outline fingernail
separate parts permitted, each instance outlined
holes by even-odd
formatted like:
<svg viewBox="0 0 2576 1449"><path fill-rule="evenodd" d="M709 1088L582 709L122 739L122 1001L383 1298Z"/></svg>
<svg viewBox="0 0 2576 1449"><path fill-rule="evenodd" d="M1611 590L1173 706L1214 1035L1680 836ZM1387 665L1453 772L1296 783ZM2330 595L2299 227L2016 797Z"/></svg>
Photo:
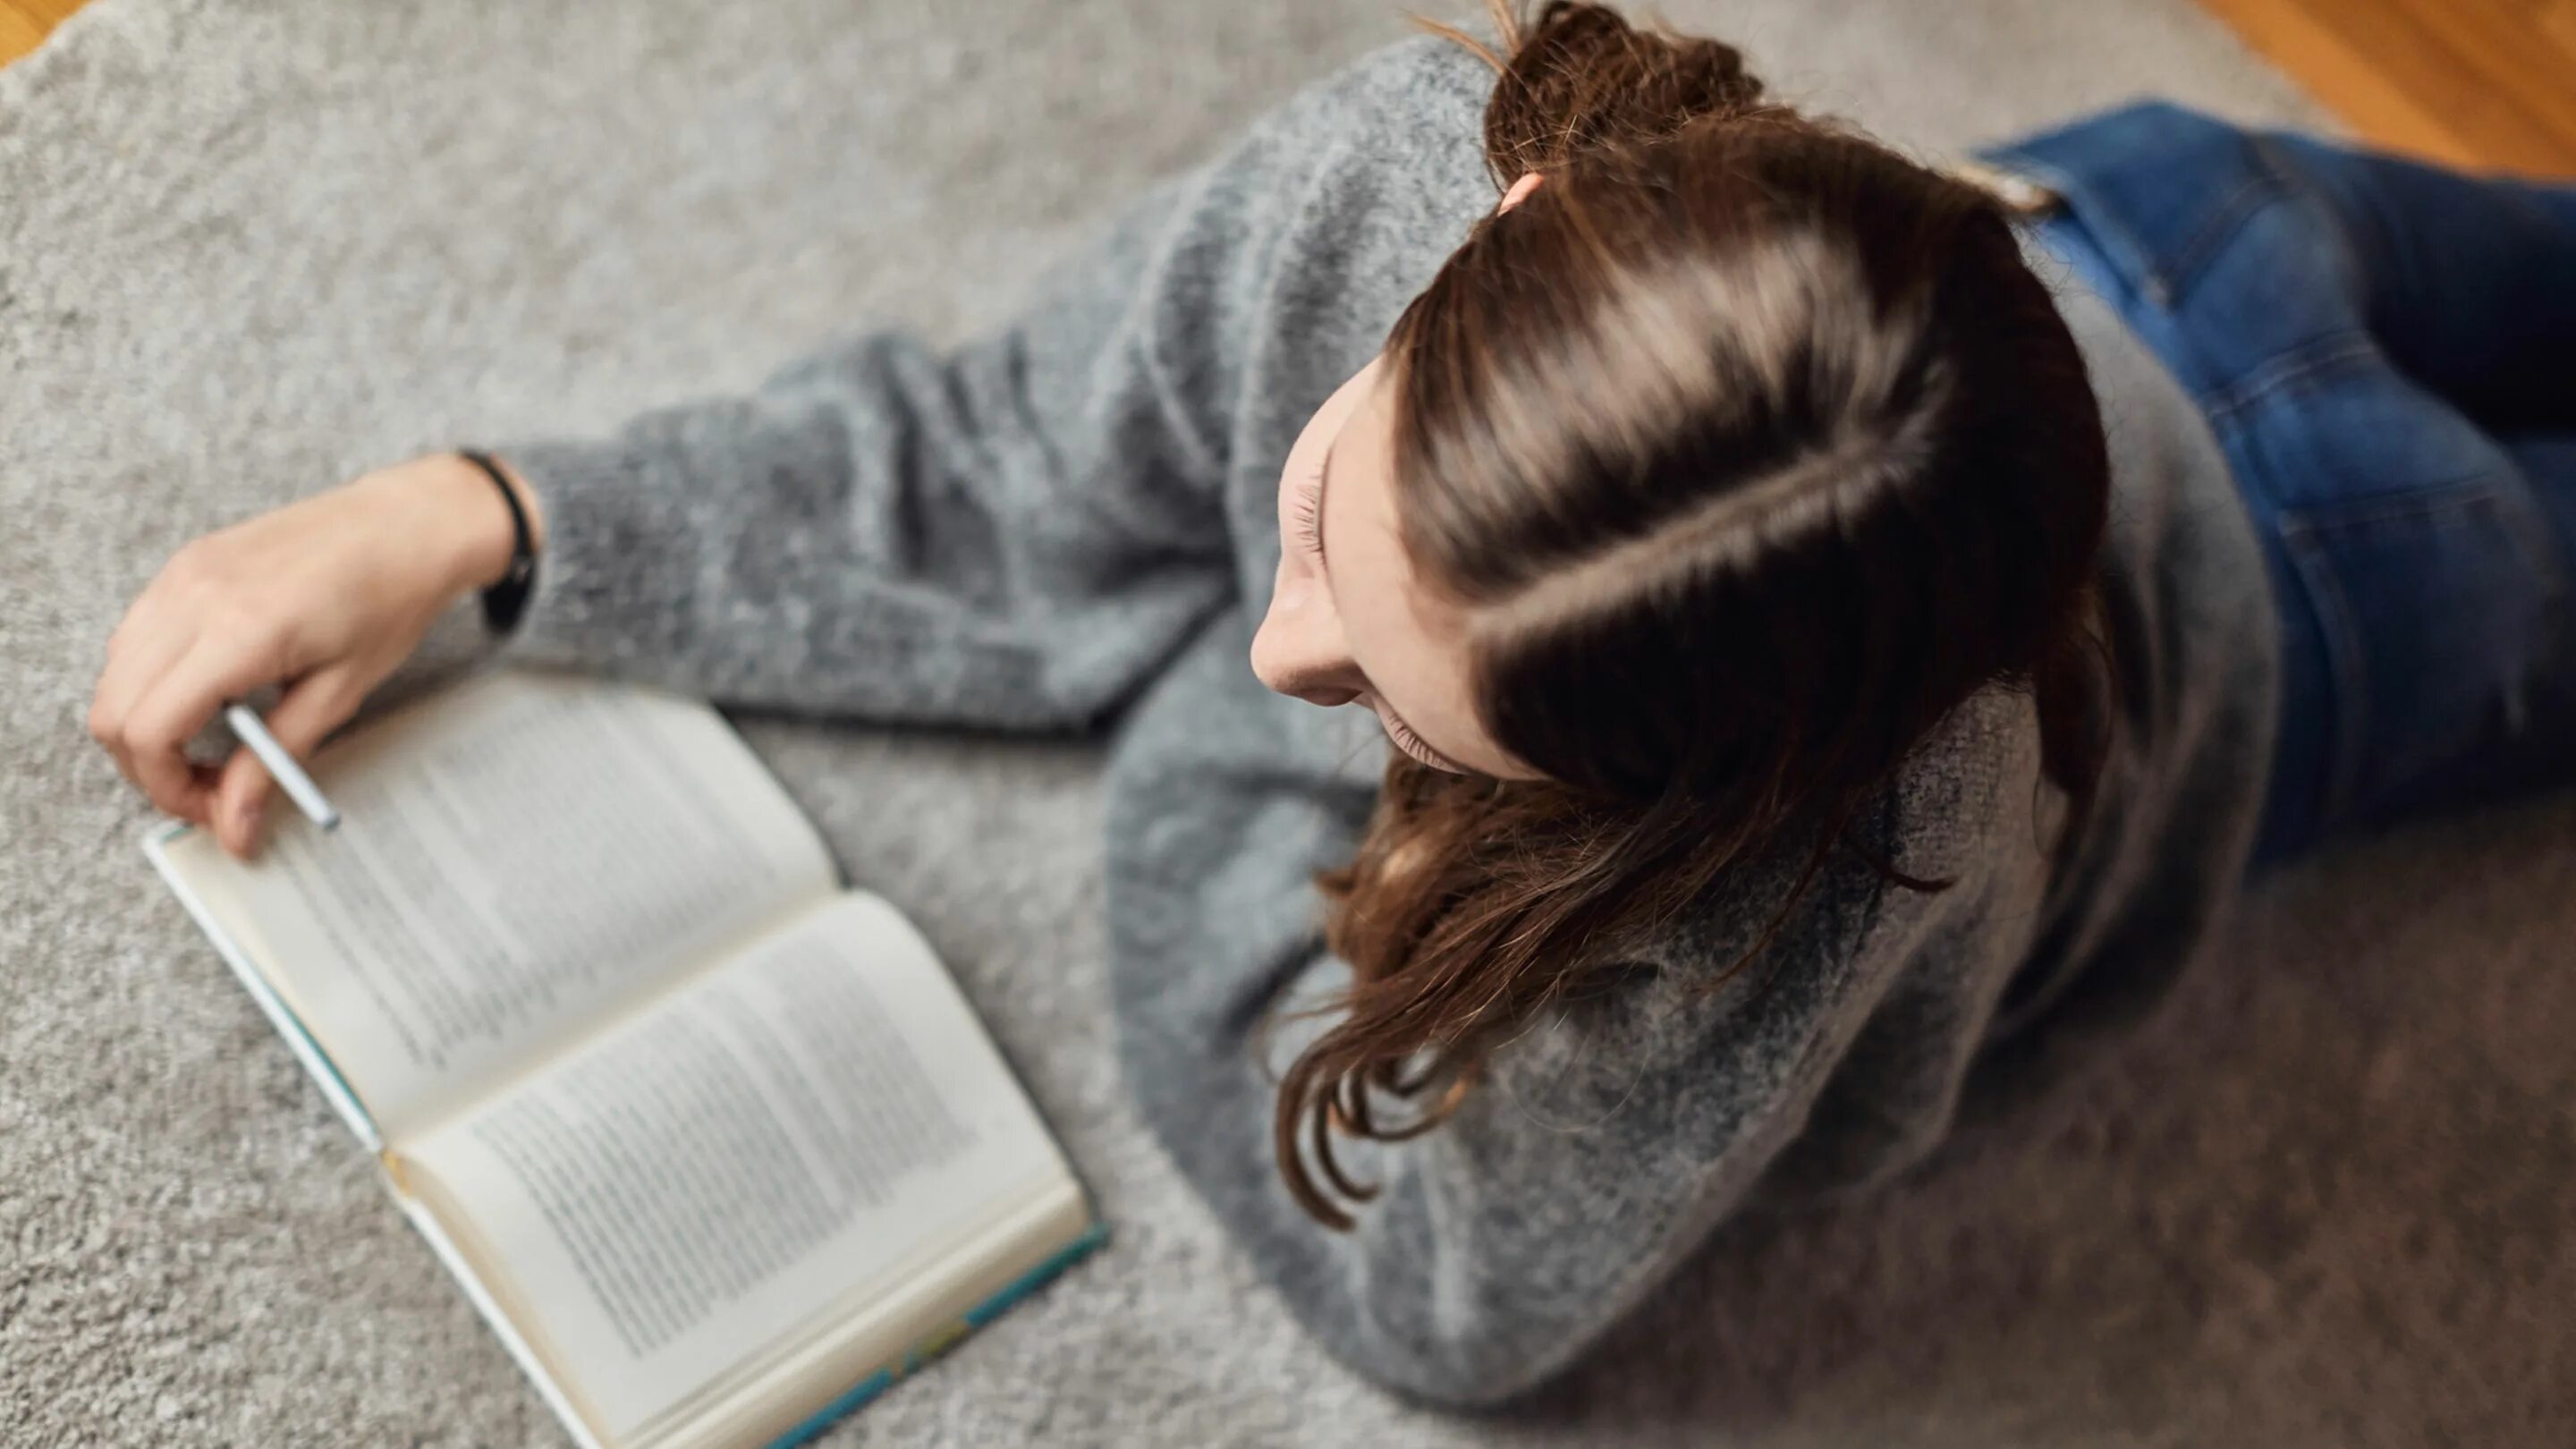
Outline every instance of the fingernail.
<svg viewBox="0 0 2576 1449"><path fill-rule="evenodd" d="M256 845L264 813L264 802L254 801L240 809L237 815L238 828L244 847L248 848Z"/></svg>

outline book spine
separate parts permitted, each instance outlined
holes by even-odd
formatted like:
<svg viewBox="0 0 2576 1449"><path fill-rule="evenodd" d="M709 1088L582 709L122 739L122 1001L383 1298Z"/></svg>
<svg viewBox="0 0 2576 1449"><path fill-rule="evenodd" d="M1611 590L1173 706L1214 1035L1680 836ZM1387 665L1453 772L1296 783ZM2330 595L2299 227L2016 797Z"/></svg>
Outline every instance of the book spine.
<svg viewBox="0 0 2576 1449"><path fill-rule="evenodd" d="M818 1435L832 1423L866 1405L906 1377L938 1358L975 1330L983 1327L1107 1241L1106 1225L1096 1223L1080 1237L968 1311L962 1317L923 1337L897 1360L878 1369L771 1444L768 1449L793 1449Z"/></svg>
<svg viewBox="0 0 2576 1449"><path fill-rule="evenodd" d="M399 1175L388 1162L388 1182L397 1205L528 1380L579 1449L602 1449L598 1440L544 1362L492 1296L491 1292L427 1206L403 1190Z"/></svg>
<svg viewBox="0 0 2576 1449"><path fill-rule="evenodd" d="M380 1153L385 1145L382 1134L330 1057L178 872L167 853L167 843L189 833L193 827L175 823L155 827L144 836L143 849L154 868L212 944L246 993L252 997L342 1120L370 1153Z"/></svg>

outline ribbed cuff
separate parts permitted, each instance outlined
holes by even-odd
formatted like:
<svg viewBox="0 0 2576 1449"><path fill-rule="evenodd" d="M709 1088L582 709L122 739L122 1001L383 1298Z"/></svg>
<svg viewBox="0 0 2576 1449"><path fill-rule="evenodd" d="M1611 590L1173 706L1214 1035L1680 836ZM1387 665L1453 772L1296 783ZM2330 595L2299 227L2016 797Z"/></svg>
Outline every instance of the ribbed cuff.
<svg viewBox="0 0 2576 1449"><path fill-rule="evenodd" d="M645 457L628 443L544 441L500 447L490 450L519 474L534 496L543 519L544 540L532 589L518 624L501 643L500 653L511 660L616 672L647 672L679 651L696 578L695 497L675 457Z"/></svg>

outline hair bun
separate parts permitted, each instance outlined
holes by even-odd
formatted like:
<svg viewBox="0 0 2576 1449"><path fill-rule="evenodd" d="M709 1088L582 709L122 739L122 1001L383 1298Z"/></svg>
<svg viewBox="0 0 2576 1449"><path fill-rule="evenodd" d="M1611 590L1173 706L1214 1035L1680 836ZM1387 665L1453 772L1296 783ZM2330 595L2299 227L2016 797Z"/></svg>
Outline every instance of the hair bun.
<svg viewBox="0 0 2576 1449"><path fill-rule="evenodd" d="M1522 173L1544 169L1586 150L1652 142L1704 119L1748 114L1764 108L1763 84L1746 69L1741 51L1720 41L1660 31L1642 32L1605 5L1552 0L1527 24L1515 20L1500 0L1495 0L1495 19L1511 50L1484 118L1488 162L1505 185Z"/></svg>

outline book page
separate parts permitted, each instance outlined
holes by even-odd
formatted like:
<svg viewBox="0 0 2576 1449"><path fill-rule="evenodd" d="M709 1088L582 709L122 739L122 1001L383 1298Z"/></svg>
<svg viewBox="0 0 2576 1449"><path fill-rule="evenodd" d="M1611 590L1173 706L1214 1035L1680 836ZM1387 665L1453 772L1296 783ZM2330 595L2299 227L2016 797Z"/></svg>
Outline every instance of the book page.
<svg viewBox="0 0 2576 1449"><path fill-rule="evenodd" d="M689 1402L727 1393L830 1323L846 1329L927 1269L973 1270L950 1260L979 1229L1039 1194L1072 1186L1070 1169L964 999L909 924L874 896L848 895L828 904L608 1034L402 1150L402 1178L430 1184L504 1282L498 1289L608 1439L622 1441Z"/></svg>
<svg viewBox="0 0 2576 1449"><path fill-rule="evenodd" d="M164 853L315 1037L390 1141L437 1118L740 942L830 894L835 874L823 844L747 746L706 706L639 689L553 675L489 675L397 713L321 751L313 772L343 818L327 835L281 805L268 847L249 865L228 858L201 832L168 843Z"/></svg>

